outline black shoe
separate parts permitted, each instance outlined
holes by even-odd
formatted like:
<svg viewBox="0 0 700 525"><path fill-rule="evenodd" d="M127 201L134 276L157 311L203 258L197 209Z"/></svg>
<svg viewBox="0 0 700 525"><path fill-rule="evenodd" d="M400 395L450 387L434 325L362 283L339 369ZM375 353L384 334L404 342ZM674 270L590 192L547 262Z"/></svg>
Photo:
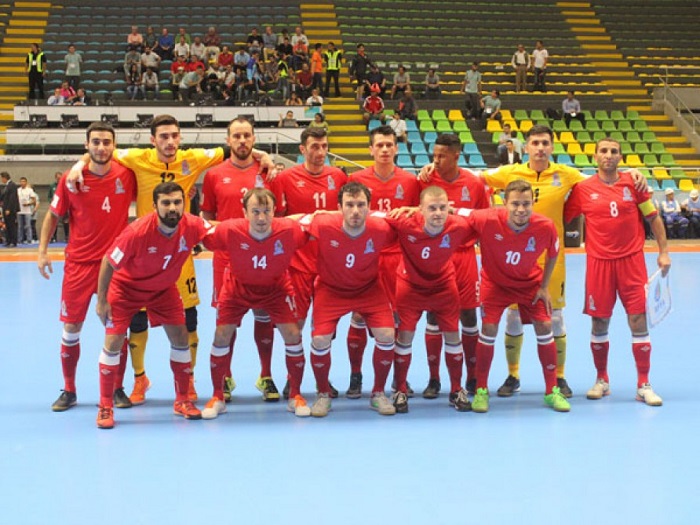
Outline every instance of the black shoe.
<svg viewBox="0 0 700 525"><path fill-rule="evenodd" d="M573 395L573 393L567 382L565 378L557 378L557 385L559 388L562 395L567 398L571 398Z"/></svg>
<svg viewBox="0 0 700 525"><path fill-rule="evenodd" d="M361 398L362 394L362 380L363 378L362 373L351 373L349 387L346 392L346 397L350 399L357 399Z"/></svg>
<svg viewBox="0 0 700 525"><path fill-rule="evenodd" d="M449 394L449 401L450 405L454 407L458 412L464 412L471 411L471 404L467 396L466 390L462 389L457 392L453 392Z"/></svg>
<svg viewBox="0 0 700 525"><path fill-rule="evenodd" d="M413 398L415 394L415 392L412 388L409 382L407 380L406 386L407 384L406 394L408 398ZM393 394L397 392L396 383L395 379L394 379L391 386L392 394Z"/></svg>
<svg viewBox="0 0 700 525"><path fill-rule="evenodd" d="M510 397L516 392L520 392L520 383L519 379L511 375L509 375L501 387L497 391L497 395L500 397Z"/></svg>
<svg viewBox="0 0 700 525"><path fill-rule="evenodd" d="M398 392L393 395L393 404L396 410L396 413L408 413L408 400L407 395L401 392Z"/></svg>
<svg viewBox="0 0 700 525"><path fill-rule="evenodd" d="M123 387L115 390L113 395L114 405L117 408L123 409L127 408L131 408L133 405L129 398L126 394Z"/></svg>
<svg viewBox="0 0 700 525"><path fill-rule="evenodd" d="M61 394L57 399L51 406L52 410L56 412L60 412L65 411L77 404L77 396L75 392L71 392L63 390Z"/></svg>
<svg viewBox="0 0 700 525"><path fill-rule="evenodd" d="M335 399L339 397L339 393L337 389L329 382L330 389L329 394L331 399ZM318 385L317 384L316 389L317 394L319 393L318 389Z"/></svg>
<svg viewBox="0 0 700 525"><path fill-rule="evenodd" d="M441 384L439 380L435 379L430 379L428 384L422 393L422 397L426 399L434 399L438 398L441 388Z"/></svg>
<svg viewBox="0 0 700 525"><path fill-rule="evenodd" d="M283 389L283 396L285 400L288 400L289 398L289 394L290 388L289 381L287 380Z"/></svg>
<svg viewBox="0 0 700 525"><path fill-rule="evenodd" d="M465 387L467 394L472 396L475 395L476 391L476 385L477 383L476 378L473 378L466 381Z"/></svg>

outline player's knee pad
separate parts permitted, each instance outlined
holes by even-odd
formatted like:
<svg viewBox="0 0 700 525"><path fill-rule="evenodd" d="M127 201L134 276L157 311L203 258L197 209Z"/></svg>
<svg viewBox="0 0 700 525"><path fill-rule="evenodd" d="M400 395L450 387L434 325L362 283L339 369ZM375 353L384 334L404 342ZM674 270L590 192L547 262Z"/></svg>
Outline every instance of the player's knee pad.
<svg viewBox="0 0 700 525"><path fill-rule="evenodd" d="M563 313L563 309L552 309L552 330L554 337L562 337L566 335L566 328L564 322Z"/></svg>
<svg viewBox="0 0 700 525"><path fill-rule="evenodd" d="M148 330L148 319L146 311L142 310L134 315L131 321L130 326L130 332L135 333L139 333L144 332Z"/></svg>
<svg viewBox="0 0 700 525"><path fill-rule="evenodd" d="M197 330L198 320L198 313L196 307L192 307L185 309L185 319L186 327L188 332L193 332Z"/></svg>
<svg viewBox="0 0 700 525"><path fill-rule="evenodd" d="M523 334L523 327L519 312L519 311L514 309L508 308L506 315L506 319L505 334L513 336L518 336Z"/></svg>

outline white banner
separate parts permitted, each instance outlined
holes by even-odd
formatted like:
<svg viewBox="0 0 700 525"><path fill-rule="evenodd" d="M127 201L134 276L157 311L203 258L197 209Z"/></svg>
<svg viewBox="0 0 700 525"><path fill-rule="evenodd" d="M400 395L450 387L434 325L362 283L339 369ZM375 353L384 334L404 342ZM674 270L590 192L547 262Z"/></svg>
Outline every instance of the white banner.
<svg viewBox="0 0 700 525"><path fill-rule="evenodd" d="M647 315L648 327L652 328L659 324L672 310L672 301L670 287L670 271L663 277L660 268L650 277L646 287L647 301Z"/></svg>

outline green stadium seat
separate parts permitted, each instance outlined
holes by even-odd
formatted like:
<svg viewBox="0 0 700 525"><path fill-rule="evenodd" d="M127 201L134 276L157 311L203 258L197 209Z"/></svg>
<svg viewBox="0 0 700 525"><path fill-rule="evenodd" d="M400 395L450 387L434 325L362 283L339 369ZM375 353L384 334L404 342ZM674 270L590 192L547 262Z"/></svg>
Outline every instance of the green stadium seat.
<svg viewBox="0 0 700 525"><path fill-rule="evenodd" d="M553 155L555 155L566 154L566 150L565 146L561 143L557 141L554 145L553 150Z"/></svg>
<svg viewBox="0 0 700 525"><path fill-rule="evenodd" d="M578 131L582 131L585 129L583 125L579 120L575 119L574 119L570 121L569 126L569 130L576 132Z"/></svg>
<svg viewBox="0 0 700 525"><path fill-rule="evenodd" d="M616 121L626 120L625 119L623 111L617 110L612 110L610 113L610 119Z"/></svg>
<svg viewBox="0 0 700 525"><path fill-rule="evenodd" d="M597 142L607 137L608 135L606 132L602 131L596 131L594 132L593 133L593 138L594 142Z"/></svg>
<svg viewBox="0 0 700 525"><path fill-rule="evenodd" d="M595 164L591 162L588 156L584 154L579 154L574 157L574 163L577 168L582 168L595 167Z"/></svg>
<svg viewBox="0 0 700 525"><path fill-rule="evenodd" d="M449 133L453 131L450 124L450 121L446 120L438 120L435 124L435 128L437 132L444 133Z"/></svg>
<svg viewBox="0 0 700 525"><path fill-rule="evenodd" d="M427 132L435 132L436 130L435 126L432 121L433 120L424 120L419 122L419 130L424 133Z"/></svg>
<svg viewBox="0 0 700 525"><path fill-rule="evenodd" d="M459 133L459 137L461 142L464 143L471 142L475 142L475 141L470 131L464 131Z"/></svg>
<svg viewBox="0 0 700 525"><path fill-rule="evenodd" d="M618 131L614 131L609 133L610 138L620 143L626 142L623 133Z"/></svg>
<svg viewBox="0 0 700 525"><path fill-rule="evenodd" d="M579 143L584 144L588 143L593 142L592 138L589 132L587 131L580 131L576 133L576 139Z"/></svg>
<svg viewBox="0 0 700 525"><path fill-rule="evenodd" d="M527 110L519 109L514 111L513 115L516 121L528 120L530 118L528 114Z"/></svg>
<svg viewBox="0 0 700 525"><path fill-rule="evenodd" d="M616 127L615 122L610 120L606 120L601 122L601 129L606 132L609 133L616 131Z"/></svg>
<svg viewBox="0 0 700 525"><path fill-rule="evenodd" d="M641 155L645 155L650 153L649 145L643 142L637 142L635 143L634 144L634 152L637 154Z"/></svg>
<svg viewBox="0 0 700 525"><path fill-rule="evenodd" d="M669 171L670 176L674 179L678 181L687 177L687 176L684 170L679 168L674 168Z"/></svg>
<svg viewBox="0 0 700 525"><path fill-rule="evenodd" d="M625 136L627 141L631 143L642 143L642 141L641 137L638 132L634 131L629 131L631 132L627 132Z"/></svg>
<svg viewBox="0 0 700 525"><path fill-rule="evenodd" d="M430 121L431 119L430 114L428 110L424 110L419 109L417 112L416 116L418 121L426 121L424 120Z"/></svg>
<svg viewBox="0 0 700 525"><path fill-rule="evenodd" d="M453 130L456 132L460 132L467 131L468 133L469 129L467 123L463 120L459 120L457 121L453 121Z"/></svg>
<svg viewBox="0 0 700 525"><path fill-rule="evenodd" d="M604 110L596 110L594 114L594 116L595 120L600 121L605 121L610 120L608 113Z"/></svg>
<svg viewBox="0 0 700 525"><path fill-rule="evenodd" d="M599 122L595 120L587 120L586 122L585 129L590 132L594 132L599 131L601 130Z"/></svg>
<svg viewBox="0 0 700 525"><path fill-rule="evenodd" d="M432 119L435 121L444 120L448 120L448 117L444 110L438 109L439 110L434 110L432 114Z"/></svg>
<svg viewBox="0 0 700 525"><path fill-rule="evenodd" d="M630 143L624 142L625 143L621 143L621 154L626 157L629 155L634 154L634 151Z"/></svg>
<svg viewBox="0 0 700 525"><path fill-rule="evenodd" d="M657 140L655 133L652 131L643 131L642 134L642 140L645 142L649 143L656 142Z"/></svg>
<svg viewBox="0 0 700 525"><path fill-rule="evenodd" d="M653 167L660 166L661 164L656 154L644 154L642 158L643 162L645 166Z"/></svg>
<svg viewBox="0 0 700 525"><path fill-rule="evenodd" d="M553 121L552 126L551 126L553 130L554 131L558 133L563 132L568 130L564 121L562 120L557 120Z"/></svg>
<svg viewBox="0 0 700 525"><path fill-rule="evenodd" d="M626 113L625 118L630 121L635 121L640 120L640 116L638 111L632 110L628 110Z"/></svg>
<svg viewBox="0 0 700 525"><path fill-rule="evenodd" d="M530 119L534 121L545 121L547 120L542 110L537 109L535 110L531 110L529 116Z"/></svg>
<svg viewBox="0 0 700 525"><path fill-rule="evenodd" d="M666 151L665 147L662 142L652 141L650 145L650 149L651 153L653 153L659 155L666 153Z"/></svg>
<svg viewBox="0 0 700 525"><path fill-rule="evenodd" d="M667 167L677 166L677 164L675 160L671 154L665 153L666 154L661 154L659 158L660 162L663 166L669 168Z"/></svg>
<svg viewBox="0 0 700 525"><path fill-rule="evenodd" d="M648 131L648 127L647 123L643 120L639 119L641 120L634 121L634 122L633 126L634 130L642 132Z"/></svg>
<svg viewBox="0 0 700 525"><path fill-rule="evenodd" d="M622 120L617 122L617 129L622 132L630 132L634 129L631 122L624 120Z"/></svg>

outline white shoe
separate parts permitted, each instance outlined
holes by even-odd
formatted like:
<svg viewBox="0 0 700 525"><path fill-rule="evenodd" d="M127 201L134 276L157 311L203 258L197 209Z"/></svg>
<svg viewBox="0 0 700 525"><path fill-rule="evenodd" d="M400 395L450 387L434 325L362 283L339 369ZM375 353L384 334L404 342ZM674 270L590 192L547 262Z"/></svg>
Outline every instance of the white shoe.
<svg viewBox="0 0 700 525"><path fill-rule="evenodd" d="M396 409L390 400L386 396L382 391L378 393L372 393L370 400L370 408L377 411L382 415L395 415Z"/></svg>
<svg viewBox="0 0 700 525"><path fill-rule="evenodd" d="M591 389L587 393L587 399L594 400L598 400L605 396L610 395L610 390L609 383L602 379L598 379Z"/></svg>
<svg viewBox="0 0 700 525"><path fill-rule="evenodd" d="M663 402L661 397L656 394L649 383L644 383L637 391L636 400L644 403L650 406L662 406Z"/></svg>
<svg viewBox="0 0 700 525"><path fill-rule="evenodd" d="M221 400L214 396L207 402L204 409L201 411L202 419L213 419L217 418L219 414L226 412L226 404Z"/></svg>
<svg viewBox="0 0 700 525"><path fill-rule="evenodd" d="M298 417L307 417L311 415L311 410L306 401L301 395L296 395L295 397L288 400L287 409L288 411L294 413Z"/></svg>
<svg viewBox="0 0 700 525"><path fill-rule="evenodd" d="M315 417L325 417L331 409L331 401L330 394L326 393L319 393L316 400L313 404L310 410L311 415Z"/></svg>

